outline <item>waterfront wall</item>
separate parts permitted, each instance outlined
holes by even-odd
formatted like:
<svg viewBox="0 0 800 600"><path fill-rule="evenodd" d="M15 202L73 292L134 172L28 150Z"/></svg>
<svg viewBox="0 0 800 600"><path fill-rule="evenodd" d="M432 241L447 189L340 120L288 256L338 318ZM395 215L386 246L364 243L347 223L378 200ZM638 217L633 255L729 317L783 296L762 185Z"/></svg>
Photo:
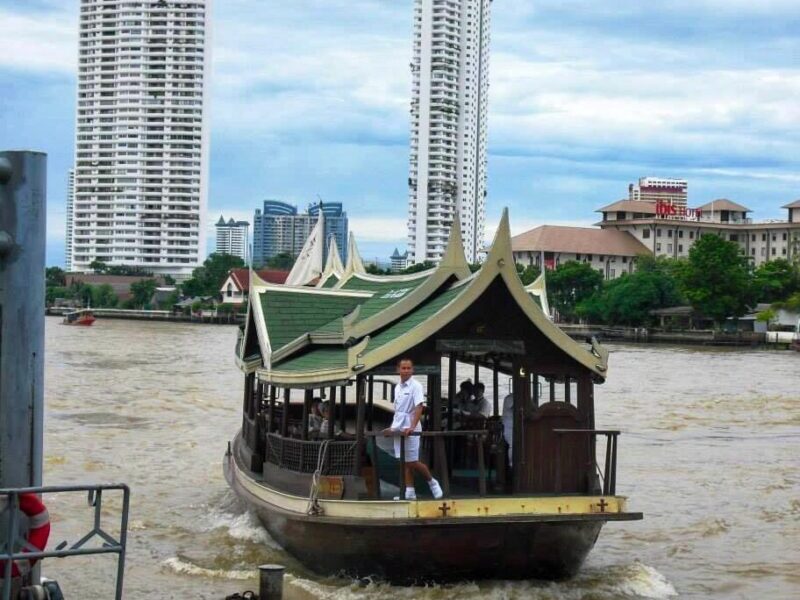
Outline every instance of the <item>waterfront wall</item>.
<svg viewBox="0 0 800 600"><path fill-rule="evenodd" d="M186 315L163 310L138 310L124 309L96 308L91 311L97 319L119 319L176 322L207 324L238 325L244 322L245 315L232 313L216 313L204 311L200 314L194 314ZM75 310L74 308L62 307L50 307L46 309L46 314L50 316L61 316Z"/></svg>

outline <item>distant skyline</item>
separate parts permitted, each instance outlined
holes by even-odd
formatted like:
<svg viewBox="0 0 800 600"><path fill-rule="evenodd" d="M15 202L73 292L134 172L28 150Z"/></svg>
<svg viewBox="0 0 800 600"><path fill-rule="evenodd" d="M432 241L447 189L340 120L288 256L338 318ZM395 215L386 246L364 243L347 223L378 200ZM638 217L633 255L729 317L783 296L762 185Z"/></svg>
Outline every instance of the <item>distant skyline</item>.
<svg viewBox="0 0 800 600"><path fill-rule="evenodd" d="M724 196L752 208L757 219L783 217L780 206L800 196L800 66L800 4L794 0L666 0L656 3L598 3L585 0L501 0L492 8L492 62L490 83L487 236L490 240L503 207L509 206L515 233L539 224L587 225L599 219L595 209L627 195L627 185L642 176L688 178L690 207ZM228 0L214 2L212 32L211 166L208 228L219 214L252 222L254 210L268 197L304 206L316 200L343 202L365 259L388 258L395 246L405 249L406 239L413 0L295 0L291 2ZM75 119L78 2L71 0L0 0L0 149L37 149L48 153L48 264L63 264L68 169L72 166Z"/></svg>

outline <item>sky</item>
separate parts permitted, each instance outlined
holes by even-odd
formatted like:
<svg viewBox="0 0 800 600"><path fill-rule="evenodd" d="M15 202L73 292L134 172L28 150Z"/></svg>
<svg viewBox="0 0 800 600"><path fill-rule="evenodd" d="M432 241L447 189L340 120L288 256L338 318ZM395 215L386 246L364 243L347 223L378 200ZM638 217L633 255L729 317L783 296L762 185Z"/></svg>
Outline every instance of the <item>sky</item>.
<svg viewBox="0 0 800 600"><path fill-rule="evenodd" d="M494 0L492 7L489 114L487 240L491 239L503 208L508 206L514 234L541 224L590 225L598 219L597 208L626 196L628 184L643 176L688 178L690 207L724 196L752 208L756 219L786 218L781 206L800 196L800 2L796 0ZM264 199L280 199L303 207L319 198L344 203L365 260L385 260L395 247L404 248L406 236L413 0L214 0L211 45L211 164L209 202L209 248L213 247L213 224L220 214L252 222L253 211ZM78 0L0 0L0 149L32 149L48 152L48 265L63 265L67 173L74 156Z"/></svg>

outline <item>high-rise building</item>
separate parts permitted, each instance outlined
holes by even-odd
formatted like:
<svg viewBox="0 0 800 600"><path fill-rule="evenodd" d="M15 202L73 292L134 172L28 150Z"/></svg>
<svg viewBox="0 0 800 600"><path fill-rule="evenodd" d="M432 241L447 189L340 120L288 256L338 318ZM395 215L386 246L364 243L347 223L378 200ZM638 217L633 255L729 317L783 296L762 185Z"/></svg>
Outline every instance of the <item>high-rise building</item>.
<svg viewBox="0 0 800 600"><path fill-rule="evenodd" d="M246 221L236 221L231 218L227 221L221 215L219 221L215 224L216 234L216 253L225 254L240 257L247 265L249 262L249 223Z"/></svg>
<svg viewBox="0 0 800 600"><path fill-rule="evenodd" d="M254 217L253 264L258 267L265 265L269 259L280 253L287 253L294 257L298 255L319 217L320 206L325 220L325 240L329 240L330 236L334 236L342 254L342 261L346 261L346 254L348 245L348 218L341 203L316 203L309 205L307 212L300 215L296 206L275 200L265 200L262 209L256 209ZM327 254L328 245L326 241L324 252Z"/></svg>
<svg viewBox="0 0 800 600"><path fill-rule="evenodd" d="M72 271L72 257L73 247L72 236L73 220L74 198L74 178L75 176L74 169L70 169L68 173L67 199L66 204L66 220L65 243L65 270L68 272Z"/></svg>
<svg viewBox="0 0 800 600"><path fill-rule="evenodd" d="M469 261L476 262L483 244L487 182L487 135L490 15L491 0L415 0L413 59L412 64L411 145L409 187L409 250L411 262L438 261L443 255L455 213L459 212L466 256Z"/></svg>
<svg viewBox="0 0 800 600"><path fill-rule="evenodd" d="M208 169L208 115L204 105L207 96L210 61L206 41L209 29L211 0L80 0L80 23L74 200L70 228L72 270L86 270L94 259L113 265L135 266L180 278L186 276L205 259L205 228Z"/></svg>
<svg viewBox="0 0 800 600"><path fill-rule="evenodd" d="M688 190L688 181L684 179L663 178L649 177L643 177L638 180L638 184L629 184L629 201L659 202L685 208L687 206Z"/></svg>

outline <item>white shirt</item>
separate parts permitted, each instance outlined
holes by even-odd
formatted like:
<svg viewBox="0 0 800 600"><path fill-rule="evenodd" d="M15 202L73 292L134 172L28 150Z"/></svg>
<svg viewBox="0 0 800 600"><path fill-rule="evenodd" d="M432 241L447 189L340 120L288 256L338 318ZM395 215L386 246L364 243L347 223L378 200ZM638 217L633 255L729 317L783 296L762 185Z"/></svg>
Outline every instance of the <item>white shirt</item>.
<svg viewBox="0 0 800 600"><path fill-rule="evenodd" d="M402 382L396 385L394 395L395 414L390 429L397 430L407 429L411 425L412 416L416 408L425 402L422 385L411 377L406 382ZM422 431L421 423L418 421L414 431Z"/></svg>

